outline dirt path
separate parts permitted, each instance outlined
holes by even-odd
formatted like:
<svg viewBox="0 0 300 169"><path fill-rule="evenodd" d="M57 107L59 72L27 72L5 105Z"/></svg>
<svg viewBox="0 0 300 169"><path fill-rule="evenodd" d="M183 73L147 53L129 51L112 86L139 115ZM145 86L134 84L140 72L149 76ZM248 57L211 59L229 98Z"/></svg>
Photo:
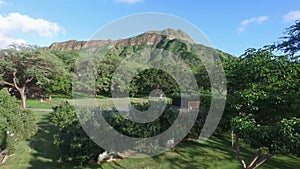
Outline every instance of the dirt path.
<svg viewBox="0 0 300 169"><path fill-rule="evenodd" d="M54 110L52 109L41 109L31 108L27 108L27 109L35 111L48 112L52 112Z"/></svg>

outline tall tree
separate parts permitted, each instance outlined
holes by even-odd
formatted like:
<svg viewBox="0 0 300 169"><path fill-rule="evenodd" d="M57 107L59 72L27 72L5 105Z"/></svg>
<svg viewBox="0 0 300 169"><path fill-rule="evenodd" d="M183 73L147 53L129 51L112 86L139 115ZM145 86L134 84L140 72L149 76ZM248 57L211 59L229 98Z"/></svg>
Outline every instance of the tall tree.
<svg viewBox="0 0 300 169"><path fill-rule="evenodd" d="M300 129L300 118L293 118L287 119L285 118L271 125L262 125L258 124L251 114L249 115L244 115L235 117L232 121L232 127L236 135L235 140L235 146L237 154L237 157L241 164L244 169L254 169L260 166L270 158L275 155L282 154L293 154L299 156L300 154L300 135L299 137ZM259 149L254 156L248 165L242 157L240 149L240 138L244 138L245 142L253 148Z"/></svg>
<svg viewBox="0 0 300 169"><path fill-rule="evenodd" d="M299 95L300 67L299 63L291 61L287 61L287 56L276 56L268 49L262 49L258 50L254 49L248 49L244 55L239 59L233 60L227 71L228 86L229 94L228 98L231 104L232 110L236 110L236 116L240 113L250 113L254 115L256 120L263 123L272 123L286 117L286 118L294 116L299 110L297 106Z"/></svg>
<svg viewBox="0 0 300 169"><path fill-rule="evenodd" d="M286 29L286 30L284 33L287 35L283 37L281 37L282 41L279 42L273 45L272 44L272 48L278 50L283 51L283 52L288 54L293 58L296 53L300 50L300 20L297 20L294 25L293 25Z"/></svg>
<svg viewBox="0 0 300 169"><path fill-rule="evenodd" d="M235 145L238 158L245 169L253 169L261 165L268 159L276 154L291 153L299 155L299 146L300 142L299 131L299 110L300 80L299 76L300 72L300 64L295 61L288 60L288 56L276 56L268 49L263 49L257 50L253 49L249 49L241 58L232 62L231 69L228 68L227 74L229 93L228 101L233 112L231 115L235 116L232 121L231 125L233 130L236 134L236 141ZM239 140L240 138L244 139L246 143L259 150L248 166L241 156ZM287 141L287 137L295 141ZM267 154L263 155L264 150L267 150ZM297 152L292 150L297 148Z"/></svg>
<svg viewBox="0 0 300 169"><path fill-rule="evenodd" d="M63 65L59 59L54 55L46 51L39 50L27 48L20 48L16 49L6 49L0 51L0 84L8 86L15 88L19 91L22 102L22 108L26 110L26 91L30 83L35 83L42 86L48 83L56 76L60 75L65 71Z"/></svg>
<svg viewBox="0 0 300 169"><path fill-rule="evenodd" d="M49 99L51 99L51 94L54 93L59 93L67 95L70 95L70 93L72 89L72 79L74 75L74 69L76 61L77 60L79 56L79 52L77 51L50 51L51 53L55 55L64 63L64 68L67 70L61 76L57 77L56 77L49 83L46 84L48 85L42 86L47 95L48 93Z"/></svg>

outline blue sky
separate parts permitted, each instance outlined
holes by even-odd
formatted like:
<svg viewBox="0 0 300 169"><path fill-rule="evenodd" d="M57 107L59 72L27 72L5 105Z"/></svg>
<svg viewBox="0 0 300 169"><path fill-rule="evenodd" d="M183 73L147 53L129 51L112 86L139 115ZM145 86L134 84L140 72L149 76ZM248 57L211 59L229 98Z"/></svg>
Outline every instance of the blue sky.
<svg viewBox="0 0 300 169"><path fill-rule="evenodd" d="M276 0L265 1L257 0L212 0L208 1L192 0L105 0L76 1L69 0L0 0L0 48L10 43L16 42L42 46L49 45L54 42L73 39L80 40L87 40L99 29L112 21L124 16L137 13L148 12L161 12L171 14L185 19L193 24L202 31L211 42L214 47L237 56L241 55L246 49L251 47L258 48L278 40L283 34L284 29L293 24L296 19L300 19L300 0L286 0L288 1Z"/></svg>

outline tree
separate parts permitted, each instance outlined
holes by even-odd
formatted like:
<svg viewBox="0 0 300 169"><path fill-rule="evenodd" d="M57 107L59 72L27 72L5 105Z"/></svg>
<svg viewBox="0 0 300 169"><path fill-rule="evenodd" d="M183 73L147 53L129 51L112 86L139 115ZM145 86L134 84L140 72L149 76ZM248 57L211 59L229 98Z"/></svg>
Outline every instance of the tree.
<svg viewBox="0 0 300 169"><path fill-rule="evenodd" d="M103 152L103 149L94 142L89 137L82 128L77 117L74 106L72 106L68 103L65 103L61 106L54 107L54 112L51 117L52 122L59 130L54 136L54 144L58 146L62 153L62 160L65 161L73 162L78 165L83 165L87 163L92 160L95 160L99 154Z"/></svg>
<svg viewBox="0 0 300 169"><path fill-rule="evenodd" d="M294 25L293 25L286 29L286 30L284 33L287 35L283 37L280 38L283 40L278 43L273 45L272 44L272 48L278 50L283 51L283 52L288 54L293 58L296 53L300 50L300 20L297 20Z"/></svg>
<svg viewBox="0 0 300 169"><path fill-rule="evenodd" d="M177 82L167 73L161 70L157 69L146 69L138 74L132 81L133 88L132 86L131 88L137 90L134 92L140 95L149 95L150 92L155 89L159 89L163 91L166 95L170 95L171 94L177 96L179 92L179 88Z"/></svg>
<svg viewBox="0 0 300 169"><path fill-rule="evenodd" d="M300 64L295 61L288 60L288 56L277 56L272 53L270 49L248 49L242 57L232 62L227 68L228 89L229 93L228 99L230 110L229 116L236 116L232 119L231 126L236 135L236 140L235 145L238 158L244 168L251 169L258 167L268 159L277 154L291 153L299 155L299 145L300 141L299 134L299 111L300 79L299 75L300 71ZM258 148L258 152L248 166L240 154L240 146L239 139L243 138L247 144L254 148ZM264 151L268 151L265 155L261 155ZM287 142L287 138L293 139ZM224 116L228 116L227 112Z"/></svg>
<svg viewBox="0 0 300 169"><path fill-rule="evenodd" d="M72 90L72 77L73 77L71 72L67 72L62 75L58 77L56 77L43 86L44 89L46 94L49 96L49 100L51 100L51 95L54 93L59 93L67 95L70 95L70 91Z"/></svg>
<svg viewBox="0 0 300 169"><path fill-rule="evenodd" d="M66 95L69 95L71 90L72 90L72 80L74 73L74 69L76 61L77 60L79 56L79 52L77 51L49 51L56 56L63 62L65 70L66 70L64 73L59 76L57 76L50 81L50 82L43 86L44 91L49 95L49 99L51 99L51 94L54 93L62 93Z"/></svg>
<svg viewBox="0 0 300 169"><path fill-rule="evenodd" d="M95 85L97 92L110 95L111 93L112 78L113 76L114 71L115 71L122 59L121 57L117 55L116 50L115 52L112 48L101 61L98 66L97 73L97 75Z"/></svg>
<svg viewBox="0 0 300 169"><path fill-rule="evenodd" d="M247 115L233 118L232 123L233 130L236 134L236 140L235 144L237 155L237 157L242 165L243 169L254 169L260 166L266 161L273 156L277 154L285 154L289 153L294 154L298 156L300 155L300 118L283 119L280 121L272 125L259 125L255 120L251 114ZM248 165L246 163L241 156L239 140L240 138L244 138L246 143L250 145L252 148L256 148L259 150ZM266 150L265 154L262 153Z"/></svg>
<svg viewBox="0 0 300 169"><path fill-rule="evenodd" d="M300 66L297 62L291 61L287 61L287 56L276 56L268 49L248 49L244 55L239 59L233 61L227 70L228 88L229 94L228 98L230 103L231 111L235 111L235 115L242 113L250 113L254 115L255 120L261 123L269 123L271 124L285 118L293 117L298 112L299 108L298 104L299 102Z"/></svg>
<svg viewBox="0 0 300 169"><path fill-rule="evenodd" d="M29 85L33 83L42 86L48 83L56 76L58 76L65 72L63 65L59 59L54 55L46 51L32 49L23 47L19 49L6 49L0 51L0 84L11 87L15 88L19 91L22 102L22 108L26 110L26 91Z"/></svg>
<svg viewBox="0 0 300 169"><path fill-rule="evenodd" d="M74 72L74 69L76 61L79 57L79 51L49 51L56 56L60 59L61 59L65 66L65 69L71 72Z"/></svg>
<svg viewBox="0 0 300 169"><path fill-rule="evenodd" d="M29 138L33 136L37 131L37 127L35 117L33 113L29 110L21 110L18 105L19 104L15 97L12 97L5 89L1 89L3 90L0 90L0 150L6 149L11 153L15 150L15 146L21 141Z"/></svg>
<svg viewBox="0 0 300 169"><path fill-rule="evenodd" d="M105 134L111 130L109 129L106 130L98 127L100 126L99 121L95 120L100 113L97 109L93 110L89 108L76 108L68 103L66 103L61 106L55 107L51 119L52 123L60 130L54 135L54 143L59 147L62 152L62 159L65 161L70 161L80 165L86 164L88 162L97 159L97 156L104 151L104 150L95 143L92 139L97 139L103 141L102 144L108 144L112 142L118 146L125 144L129 144L119 140L110 140ZM174 122L179 113L167 107L160 117L155 120L148 123L139 123L128 120L129 114L120 115L116 110L109 110L101 112L110 126L122 134L127 136L139 138L146 138L155 136L167 130ZM165 142L158 143L156 144L138 141L131 143L135 150L149 153L149 149L146 150L146 147L153 146L158 147L158 144L165 145ZM90 129L94 130L99 134L89 137L80 125L85 126L86 124L89 125ZM135 108L141 111L147 111L151 103L144 104L134 104ZM162 102L156 102L156 104L157 108L161 107ZM181 130L185 125L177 127ZM80 116L81 121L79 122L78 116ZM81 114L76 114L76 112ZM123 147L129 146L127 145Z"/></svg>

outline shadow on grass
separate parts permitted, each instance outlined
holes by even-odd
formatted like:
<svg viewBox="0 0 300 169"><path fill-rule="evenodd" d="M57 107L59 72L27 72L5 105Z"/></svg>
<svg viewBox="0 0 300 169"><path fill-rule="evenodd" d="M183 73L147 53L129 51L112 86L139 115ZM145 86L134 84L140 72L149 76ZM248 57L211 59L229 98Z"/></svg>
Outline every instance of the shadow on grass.
<svg viewBox="0 0 300 169"><path fill-rule="evenodd" d="M220 140L214 139L214 141L210 141L205 143L189 142L184 142L180 144L172 151L168 152L161 156L152 157L159 163L169 163L168 168L179 168L183 169L198 168L219 168L222 166L221 168L229 167L227 168L235 168L235 165L230 165L235 163L235 155L234 150L230 147L230 143L225 140ZM224 164L220 164L224 162Z"/></svg>
<svg viewBox="0 0 300 169"><path fill-rule="evenodd" d="M84 167L84 169L128 169L126 168L135 169L145 168L150 169L186 169L197 168L232 169L240 169L241 167L237 159L235 150L231 147L230 136L226 135L215 137L213 137L204 143L190 142L183 142L174 148L174 149L154 157L142 159L128 159L112 162L108 164ZM37 134L29 140L32 152L29 169L74 169L75 167L69 164L64 164L63 168L59 162L60 151L53 143L53 135L57 132L55 127L51 125L41 125ZM270 159L259 168L262 169L293 169L300 168L300 158L292 156L275 156ZM241 152L243 157L248 164L257 150L250 149L247 145L243 144L241 146ZM49 114L46 113L41 115L39 121L40 125L46 122L49 122Z"/></svg>
<svg viewBox="0 0 300 169"><path fill-rule="evenodd" d="M170 150L160 155L152 157L141 159L126 159L121 161L117 161L118 165L127 166L123 168L129 168L136 169L140 168L155 169L187 169L216 168L220 168L240 169L239 165L235 158L234 150L230 147L230 143L225 140L218 140L214 139L213 141L209 141L209 143L185 142L181 143L172 150ZM114 164L105 165L103 169L117 168L121 168ZM228 144L229 146L225 145Z"/></svg>
<svg viewBox="0 0 300 169"><path fill-rule="evenodd" d="M203 168L220 169L239 169L242 167L236 157L236 152L231 146L230 138L226 136L222 136L220 137L214 137L204 143L190 142L184 142L178 145L175 149L167 151L163 154L149 158L141 159L128 159L116 162L117 164L106 165L105 169L108 168L133 168L162 169L188 169L195 168L199 169ZM293 156L275 157L270 159L259 168L262 169L291 169L300 168L299 158ZM256 152L256 150L250 149L247 145L241 144L241 150L243 158L245 159L247 163L251 160Z"/></svg>
<svg viewBox="0 0 300 169"><path fill-rule="evenodd" d="M300 167L300 160L299 156L298 158L294 156L288 155L290 156L282 156L278 155L280 156L275 156L270 159L264 164L263 164L262 168L271 169L276 169L274 168L281 169L299 169Z"/></svg>
<svg viewBox="0 0 300 169"><path fill-rule="evenodd" d="M58 164L59 156L59 150L53 143L53 136L56 130L54 126L48 125L50 126L43 126L39 127L39 129L37 133L34 137L30 139L30 146L33 151L32 156L32 158L30 162L30 169L54 169L59 168L59 162Z"/></svg>

